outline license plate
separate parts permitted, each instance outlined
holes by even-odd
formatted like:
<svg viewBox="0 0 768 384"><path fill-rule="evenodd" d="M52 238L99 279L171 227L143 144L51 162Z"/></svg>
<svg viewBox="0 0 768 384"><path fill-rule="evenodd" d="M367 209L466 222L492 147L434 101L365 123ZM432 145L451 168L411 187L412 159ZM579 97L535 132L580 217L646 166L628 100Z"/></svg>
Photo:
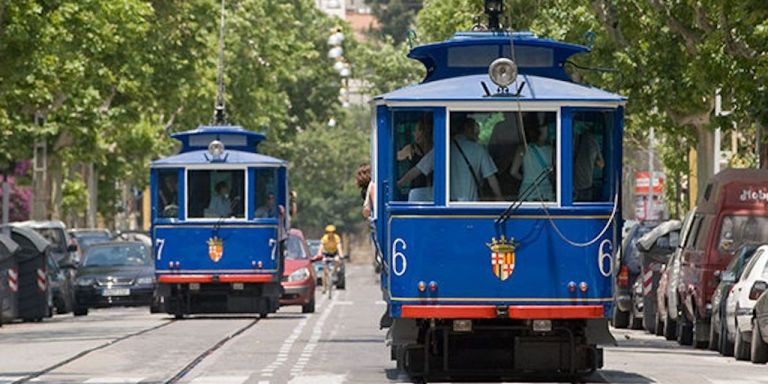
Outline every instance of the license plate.
<svg viewBox="0 0 768 384"><path fill-rule="evenodd" d="M102 296L108 297L111 296L129 296L130 294L130 289L128 288L107 288L102 291Z"/></svg>

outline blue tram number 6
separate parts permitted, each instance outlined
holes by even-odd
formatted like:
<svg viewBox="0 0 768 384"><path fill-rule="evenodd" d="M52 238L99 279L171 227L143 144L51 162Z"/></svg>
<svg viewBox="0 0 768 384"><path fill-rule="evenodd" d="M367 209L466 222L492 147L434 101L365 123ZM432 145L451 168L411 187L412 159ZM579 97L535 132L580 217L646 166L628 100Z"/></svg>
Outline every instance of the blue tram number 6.
<svg viewBox="0 0 768 384"><path fill-rule="evenodd" d="M607 277L611 276L612 271L613 267L612 248L612 242L607 239L601 242L598 251L598 258L597 262L599 271L603 276ZM607 259L607 265L605 264Z"/></svg>
<svg viewBox="0 0 768 384"><path fill-rule="evenodd" d="M401 251L405 251L407 248L407 243L402 238L398 238L393 242L392 249L392 269L393 273L397 276L402 276L406 272L407 266L407 260L405 254ZM402 246L400 251L398 251L398 245Z"/></svg>

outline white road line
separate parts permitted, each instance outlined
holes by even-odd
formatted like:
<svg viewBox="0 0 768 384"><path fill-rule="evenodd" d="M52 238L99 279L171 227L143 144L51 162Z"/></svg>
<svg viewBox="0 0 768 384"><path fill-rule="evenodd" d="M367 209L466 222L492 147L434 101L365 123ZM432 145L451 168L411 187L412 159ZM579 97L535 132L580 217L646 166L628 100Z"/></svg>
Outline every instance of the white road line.
<svg viewBox="0 0 768 384"><path fill-rule="evenodd" d="M0 384L10 384L27 376L0 376Z"/></svg>
<svg viewBox="0 0 768 384"><path fill-rule="evenodd" d="M249 376L205 376L196 378L189 383L193 384L243 384L248 380Z"/></svg>
<svg viewBox="0 0 768 384"><path fill-rule="evenodd" d="M261 376L267 377L271 377L274 371L276 370L286 362L294 344L303 331L310 317L311 316L307 316L298 323L288 338L285 339L278 352L274 361L263 369L261 371Z"/></svg>
<svg viewBox="0 0 768 384"><path fill-rule="evenodd" d="M143 378L135 378L113 377L100 377L102 378L96 377L98 378L92 378L85 381L84 383L89 384L136 384L145 379Z"/></svg>
<svg viewBox="0 0 768 384"><path fill-rule="evenodd" d="M298 376L302 373L304 368L311 359L311 357L318 344L319 339L322 335L323 328L326 321L333 309L341 300L331 300L313 327L311 336L295 365L291 368L291 374Z"/></svg>
<svg viewBox="0 0 768 384"><path fill-rule="evenodd" d="M345 382L346 375L329 374L316 374L314 375L310 375L304 376L302 375L293 377L287 384L340 384Z"/></svg>
<svg viewBox="0 0 768 384"><path fill-rule="evenodd" d="M378 305L385 306L387 304L384 300L377 300L373 303L376 305Z"/></svg>

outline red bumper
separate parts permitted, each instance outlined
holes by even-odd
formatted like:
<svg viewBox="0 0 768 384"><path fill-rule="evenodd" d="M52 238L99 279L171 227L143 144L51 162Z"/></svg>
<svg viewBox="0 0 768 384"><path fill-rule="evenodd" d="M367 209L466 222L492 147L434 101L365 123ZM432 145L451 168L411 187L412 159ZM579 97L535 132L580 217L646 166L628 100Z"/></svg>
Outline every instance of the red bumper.
<svg viewBox="0 0 768 384"><path fill-rule="evenodd" d="M213 283L217 282L222 283L266 283L274 281L274 277L272 275L260 274L224 274L220 275L204 274L180 274L176 275L162 275L158 276L157 281L160 283L183 284L190 283Z"/></svg>
<svg viewBox="0 0 768 384"><path fill-rule="evenodd" d="M508 315L509 319L581 319L604 318L604 307L599 305L527 305L525 306L508 306ZM401 317L406 318L462 319L486 319L497 318L497 307L490 305L403 305L401 309Z"/></svg>

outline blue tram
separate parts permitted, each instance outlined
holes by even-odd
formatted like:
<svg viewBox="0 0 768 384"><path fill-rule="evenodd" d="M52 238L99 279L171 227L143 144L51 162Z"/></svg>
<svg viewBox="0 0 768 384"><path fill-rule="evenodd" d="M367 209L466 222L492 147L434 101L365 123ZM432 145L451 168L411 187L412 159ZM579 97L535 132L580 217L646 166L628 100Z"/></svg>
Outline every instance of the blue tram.
<svg viewBox="0 0 768 384"><path fill-rule="evenodd" d="M280 283L283 267L283 243L289 218L285 208L289 202L286 162L258 153L257 145L266 138L262 134L248 131L238 126L201 126L195 130L178 133L171 136L181 142L181 153L151 162L151 233L154 245L157 286L153 308L179 317L197 313L257 313L264 316L277 310L282 289Z"/></svg>
<svg viewBox="0 0 768 384"><path fill-rule="evenodd" d="M376 195L375 224L383 262L381 281L388 311L381 323L388 327L393 360L411 376L466 372L498 374L542 371L576 375L602 367L602 344L613 342L607 319L612 309L612 274L614 255L620 241L622 144L625 97L574 82L564 68L571 56L590 51L587 47L540 38L532 34L497 30L459 33L447 41L416 47L408 55L426 66L426 78L420 83L374 98L373 142Z"/></svg>

